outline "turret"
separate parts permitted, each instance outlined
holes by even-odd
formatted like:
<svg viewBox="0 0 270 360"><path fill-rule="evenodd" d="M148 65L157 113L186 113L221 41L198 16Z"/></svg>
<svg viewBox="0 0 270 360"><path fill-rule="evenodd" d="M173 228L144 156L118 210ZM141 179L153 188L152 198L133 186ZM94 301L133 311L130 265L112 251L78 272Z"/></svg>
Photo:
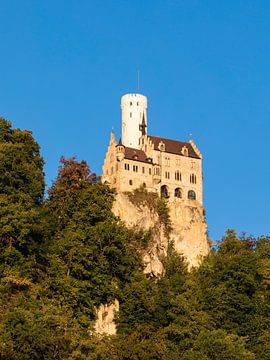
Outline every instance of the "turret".
<svg viewBox="0 0 270 360"><path fill-rule="evenodd" d="M139 149L139 140L141 136L147 134L147 97L141 94L127 94L121 97L122 121L122 142L124 146Z"/></svg>
<svg viewBox="0 0 270 360"><path fill-rule="evenodd" d="M118 161L122 161L124 159L125 155L125 149L122 143L121 137L119 141L119 142L116 147L116 157Z"/></svg>

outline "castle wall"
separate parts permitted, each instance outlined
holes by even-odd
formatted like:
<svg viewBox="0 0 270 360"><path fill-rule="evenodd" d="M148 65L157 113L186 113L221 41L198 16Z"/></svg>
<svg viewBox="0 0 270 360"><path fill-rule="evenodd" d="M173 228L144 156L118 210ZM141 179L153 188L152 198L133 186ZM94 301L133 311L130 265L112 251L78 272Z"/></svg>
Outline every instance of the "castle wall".
<svg viewBox="0 0 270 360"><path fill-rule="evenodd" d="M161 185L168 185L170 197L174 197L174 192L176 188L180 188L182 193L182 198L188 199L188 191L192 190L195 192L198 203L202 205L203 200L202 195L202 174L201 159L195 159L188 157L163 152L153 151L156 153L154 157L159 158L160 164L162 170L161 175Z"/></svg>
<svg viewBox="0 0 270 360"><path fill-rule="evenodd" d="M103 168L102 181L107 182L119 191L132 191L142 186L149 191L153 191L159 193L162 185L166 185L168 189L169 197L174 198L176 189L180 189L182 199L188 199L188 193L191 189L195 192L197 201L201 206L203 202L202 183L202 170L201 159L192 158L185 156L178 155L155 150L149 146L145 149L148 157L153 158L153 163L138 161L124 158L124 151L121 158L117 152L115 141L111 141L106 155Z"/></svg>
<svg viewBox="0 0 270 360"><path fill-rule="evenodd" d="M153 187L153 165L144 162L136 161L128 159L124 159L123 161L119 162L119 174L117 186L117 190L123 192L128 191L132 191L139 188L143 186L146 190L151 191L157 191Z"/></svg>

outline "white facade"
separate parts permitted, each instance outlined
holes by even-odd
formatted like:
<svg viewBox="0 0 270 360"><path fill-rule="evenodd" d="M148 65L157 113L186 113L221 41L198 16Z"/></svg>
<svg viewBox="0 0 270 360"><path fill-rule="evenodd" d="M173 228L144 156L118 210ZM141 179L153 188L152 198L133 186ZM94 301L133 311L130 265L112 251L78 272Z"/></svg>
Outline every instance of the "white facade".
<svg viewBox="0 0 270 360"><path fill-rule="evenodd" d="M144 118L145 125L147 126L147 97L141 94L127 94L121 97L122 121L122 143L124 146L139 149L139 139L142 135L142 130L141 126ZM145 134L147 134L147 127L145 127Z"/></svg>

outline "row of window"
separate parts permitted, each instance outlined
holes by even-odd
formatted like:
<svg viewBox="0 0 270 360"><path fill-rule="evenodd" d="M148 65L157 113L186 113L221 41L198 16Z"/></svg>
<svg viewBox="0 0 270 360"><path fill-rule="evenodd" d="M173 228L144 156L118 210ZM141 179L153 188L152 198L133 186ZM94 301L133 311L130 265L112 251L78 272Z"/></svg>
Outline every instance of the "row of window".
<svg viewBox="0 0 270 360"><path fill-rule="evenodd" d="M175 180L180 181L182 180L182 175L180 171L178 169L175 173ZM196 176L195 174L191 174L190 177L190 183L195 184L196 184ZM154 170L154 174L156 175L160 175L160 169L159 167L155 167ZM125 170L129 171L130 169L130 164L126 163L124 165ZM133 172L138 172L138 167L137 165L134 165L132 166ZM170 179L170 172L166 171L165 172L165 177L166 179ZM142 170L143 175L145 172L145 168L143 165ZM151 168L149 168L149 175L151 175Z"/></svg>
<svg viewBox="0 0 270 360"><path fill-rule="evenodd" d="M131 168L130 164L126 163L124 165L125 170L129 171ZM139 169L137 165L133 165L132 168L133 172L138 172ZM146 170L148 169L143 166L142 167L142 173L145 174L145 170ZM151 169L152 171L152 169L150 167L148 170L150 176L152 172Z"/></svg>
<svg viewBox="0 0 270 360"><path fill-rule="evenodd" d="M134 103L130 102L130 106L134 105L132 104ZM139 106L139 102L137 102L137 106Z"/></svg>
<svg viewBox="0 0 270 360"><path fill-rule="evenodd" d="M170 196L168 188L166 185L162 185L164 186L161 186L161 196L166 197L164 198L169 198ZM180 187L174 189L174 197L178 198L182 198L182 191ZM188 199L192 200L196 200L196 194L193 190L189 190L187 195ZM133 180L130 179L129 181L129 185L133 186ZM144 189L146 186L146 185L144 182L143 185Z"/></svg>
<svg viewBox="0 0 270 360"><path fill-rule="evenodd" d="M165 198L169 198L170 196L168 188L166 185L162 185L164 186L161 186L161 196L164 196ZM179 188L175 188L174 193L174 197L178 198L182 198L182 190ZM189 190L188 193L188 199L195 200L196 200L196 194L193 190Z"/></svg>

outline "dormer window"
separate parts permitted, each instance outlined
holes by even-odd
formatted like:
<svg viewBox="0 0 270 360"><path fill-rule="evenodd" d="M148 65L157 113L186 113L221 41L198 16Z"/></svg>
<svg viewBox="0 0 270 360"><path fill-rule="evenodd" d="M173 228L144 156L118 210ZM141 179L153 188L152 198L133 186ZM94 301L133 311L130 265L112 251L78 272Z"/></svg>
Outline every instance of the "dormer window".
<svg viewBox="0 0 270 360"><path fill-rule="evenodd" d="M135 154L133 157L133 159L137 160L138 159L138 155Z"/></svg>
<svg viewBox="0 0 270 360"><path fill-rule="evenodd" d="M152 163L153 159L151 158L147 158L147 161L151 163Z"/></svg>
<svg viewBox="0 0 270 360"><path fill-rule="evenodd" d="M184 148L183 146L181 152L184 156L188 156L188 149L185 145Z"/></svg>
<svg viewBox="0 0 270 360"><path fill-rule="evenodd" d="M165 144L162 142L160 142L158 146L159 150L161 151L165 151Z"/></svg>

